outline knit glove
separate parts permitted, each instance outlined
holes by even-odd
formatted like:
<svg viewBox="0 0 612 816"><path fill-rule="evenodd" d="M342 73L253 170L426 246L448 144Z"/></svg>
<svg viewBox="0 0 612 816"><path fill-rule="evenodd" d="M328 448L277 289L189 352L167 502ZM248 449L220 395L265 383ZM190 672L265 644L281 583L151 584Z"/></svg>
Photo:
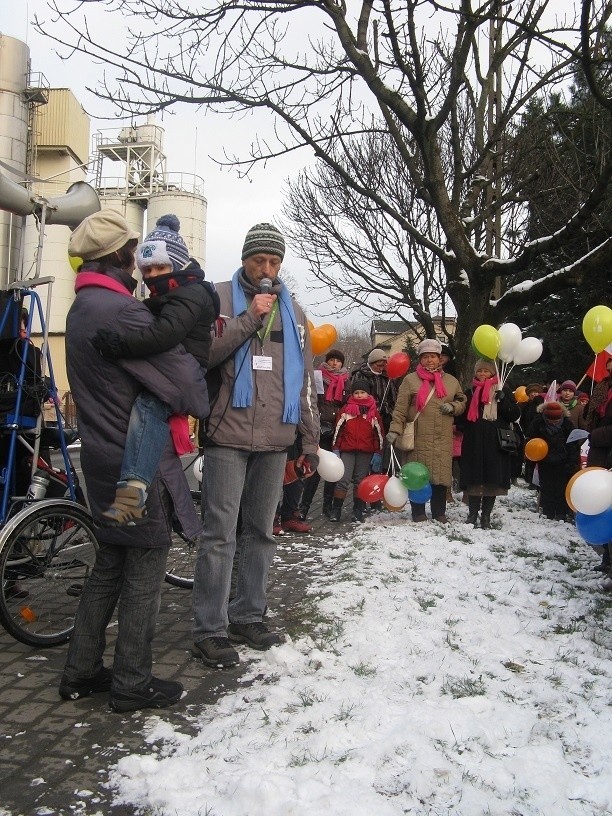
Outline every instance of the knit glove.
<svg viewBox="0 0 612 816"><path fill-rule="evenodd" d="M389 445L394 445L399 435L398 433L389 431L391 432L387 433L385 438Z"/></svg>
<svg viewBox="0 0 612 816"><path fill-rule="evenodd" d="M505 397L505 392L502 390L504 389L500 389L495 392L495 399L498 403L503 401Z"/></svg>
<svg viewBox="0 0 612 816"><path fill-rule="evenodd" d="M371 459L370 466L370 471L376 474L381 473L382 470L383 458L381 453L374 453Z"/></svg>
<svg viewBox="0 0 612 816"><path fill-rule="evenodd" d="M117 332L107 329L99 329L91 340L92 345L97 349L103 358L110 360L114 360L119 358L125 356L127 350L121 337Z"/></svg>
<svg viewBox="0 0 612 816"><path fill-rule="evenodd" d="M440 407L440 412L444 415L449 415L449 416L454 414L454 408L452 404L448 403L443 403Z"/></svg>

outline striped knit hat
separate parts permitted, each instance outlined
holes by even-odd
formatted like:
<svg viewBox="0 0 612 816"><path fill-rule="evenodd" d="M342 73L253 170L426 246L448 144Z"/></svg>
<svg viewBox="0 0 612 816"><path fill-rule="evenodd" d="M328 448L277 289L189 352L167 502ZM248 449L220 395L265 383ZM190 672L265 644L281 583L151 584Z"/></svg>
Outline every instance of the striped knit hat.
<svg viewBox="0 0 612 816"><path fill-rule="evenodd" d="M248 232L246 236L242 251L241 259L244 260L249 257L259 253L276 255L283 259L285 252L285 242L283 236L277 228L269 223L260 223L253 226Z"/></svg>
<svg viewBox="0 0 612 816"><path fill-rule="evenodd" d="M172 214L162 215L157 221L155 228L147 235L137 250L136 259L138 267L141 270L147 267L159 265L171 265L175 273L185 268L190 263L190 255L184 240L179 234L180 226L180 221L176 215Z"/></svg>

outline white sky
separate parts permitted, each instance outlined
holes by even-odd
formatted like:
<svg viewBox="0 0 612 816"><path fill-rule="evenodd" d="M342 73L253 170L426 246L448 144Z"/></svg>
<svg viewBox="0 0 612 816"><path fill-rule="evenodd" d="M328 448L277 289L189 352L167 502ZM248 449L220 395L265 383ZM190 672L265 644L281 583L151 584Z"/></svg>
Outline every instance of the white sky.
<svg viewBox="0 0 612 816"><path fill-rule="evenodd" d="M230 123L223 117L196 111L189 106L182 106L174 115L167 112L155 122L165 128L165 150L168 172L196 173L205 179L205 195L208 201L206 274L213 281L227 280L240 264L240 253L245 234L252 225L261 221L274 221L280 219L285 179L296 174L310 158L306 150L255 169L251 175L252 181L238 179L236 173L220 169L209 157L223 158L223 147L231 144L244 151L252 139L252 120L248 117L237 118ZM52 87L69 87L88 112L101 111L102 103L84 89L86 85L95 86L101 71L100 66L93 64L83 55L74 54L68 62L60 60L55 53L56 46L51 40L39 35L28 23L36 14L43 19L50 16L44 0L29 0L17 3L12 0L0 0L0 32L24 41L29 45L33 72L43 72ZM334 314L333 306L322 304L321 293L309 292L307 265L291 253L289 245L283 267L298 283L297 295L312 317L322 317L315 324L327 322L326 318ZM93 24L109 17L103 11L90 7L88 18ZM116 126L113 121L92 121L91 132ZM118 121L117 131L124 122Z"/></svg>
<svg viewBox="0 0 612 816"><path fill-rule="evenodd" d="M379 516L328 539L315 560L306 535L302 544L303 568L312 570L310 614L322 620L316 638L302 637L262 654L240 646L241 658L251 663L242 689L205 708L190 706L188 693L184 698L186 729L171 726L163 712L146 717L141 750L99 769L102 780L109 774L116 804L129 803L161 816L418 816L609 816L612 812L612 596L598 589L598 553L582 541L573 526L538 517L535 493L522 486L496 502L492 530L483 531L463 523L468 510L459 501L449 505L450 525L412 524L403 513ZM66 807L80 813L93 793L77 791Z"/></svg>

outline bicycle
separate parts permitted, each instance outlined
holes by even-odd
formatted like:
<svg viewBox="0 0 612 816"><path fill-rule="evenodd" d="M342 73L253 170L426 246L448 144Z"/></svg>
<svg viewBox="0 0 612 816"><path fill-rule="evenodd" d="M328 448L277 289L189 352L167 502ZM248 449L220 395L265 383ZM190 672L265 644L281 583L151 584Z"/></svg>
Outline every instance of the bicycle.
<svg viewBox="0 0 612 816"><path fill-rule="evenodd" d="M6 460L0 475L0 622L13 637L27 645L45 647L65 643L72 633L77 606L84 585L93 567L98 545L93 522L67 447L75 437L64 430L48 343L48 321L44 318L40 297L33 287L52 283L53 278L39 278L31 281L16 282L0 294L3 309L0 321L0 343L4 354L0 396L0 437L6 449ZM31 488L25 493L17 489L20 454L28 456ZM42 403L48 397L53 401L56 411L57 427L42 428ZM34 310L38 315L43 331L42 351L38 352L30 341ZM65 469L54 467L40 452L46 447L60 451ZM20 332L23 303L28 298L31 306L22 336ZM55 495L49 498L33 490L38 480L40 485L46 482Z"/></svg>

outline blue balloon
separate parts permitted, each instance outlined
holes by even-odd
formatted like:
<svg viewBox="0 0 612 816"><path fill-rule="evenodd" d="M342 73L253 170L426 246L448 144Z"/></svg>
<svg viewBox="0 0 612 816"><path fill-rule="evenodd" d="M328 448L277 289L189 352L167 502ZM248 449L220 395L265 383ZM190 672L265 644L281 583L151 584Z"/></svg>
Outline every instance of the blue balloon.
<svg viewBox="0 0 612 816"><path fill-rule="evenodd" d="M431 484L427 483L424 487L416 490L409 490L408 494L410 501L419 504L429 501L432 495L432 489Z"/></svg>
<svg viewBox="0 0 612 816"><path fill-rule="evenodd" d="M578 512L576 514L576 526L583 539L589 544L595 546L600 546L612 541L612 506L602 513L595 515L589 515Z"/></svg>

